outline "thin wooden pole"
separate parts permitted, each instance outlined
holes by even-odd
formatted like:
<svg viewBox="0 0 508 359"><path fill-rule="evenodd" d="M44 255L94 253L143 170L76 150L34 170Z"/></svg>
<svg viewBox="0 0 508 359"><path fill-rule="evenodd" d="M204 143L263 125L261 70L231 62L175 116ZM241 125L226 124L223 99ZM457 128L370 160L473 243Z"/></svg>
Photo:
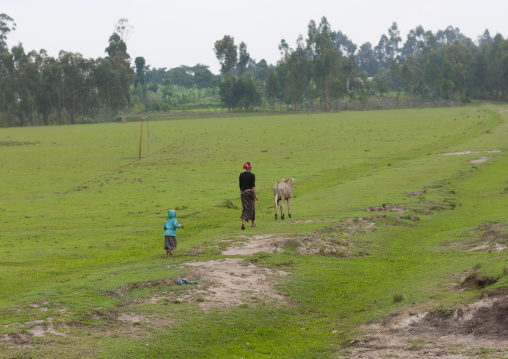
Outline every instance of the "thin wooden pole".
<svg viewBox="0 0 508 359"><path fill-rule="evenodd" d="M142 130L143 126L142 121L143 123L143 116L141 119L140 137L140 141L139 154L139 158L137 159L141 159L141 152L142 146L141 148L142 142Z"/></svg>
<svg viewBox="0 0 508 359"><path fill-rule="evenodd" d="M147 121L147 133L148 149L148 156L150 156L150 148L149 133L149 121L148 117L145 117Z"/></svg>

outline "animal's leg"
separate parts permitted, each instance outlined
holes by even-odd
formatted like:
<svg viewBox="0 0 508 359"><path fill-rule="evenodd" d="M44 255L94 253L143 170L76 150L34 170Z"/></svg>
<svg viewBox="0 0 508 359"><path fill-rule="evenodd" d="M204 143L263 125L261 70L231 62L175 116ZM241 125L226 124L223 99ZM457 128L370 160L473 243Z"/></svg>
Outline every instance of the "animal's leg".
<svg viewBox="0 0 508 359"><path fill-rule="evenodd" d="M278 199L278 195L276 192L274 196L275 204L275 220L277 220L277 211Z"/></svg>
<svg viewBox="0 0 508 359"><path fill-rule="evenodd" d="M288 198L287 201L288 213L288 217L291 218L290 207L290 198Z"/></svg>
<svg viewBox="0 0 508 359"><path fill-rule="evenodd" d="M284 217L284 201L282 198L280 207L281 211L281 218L283 221Z"/></svg>

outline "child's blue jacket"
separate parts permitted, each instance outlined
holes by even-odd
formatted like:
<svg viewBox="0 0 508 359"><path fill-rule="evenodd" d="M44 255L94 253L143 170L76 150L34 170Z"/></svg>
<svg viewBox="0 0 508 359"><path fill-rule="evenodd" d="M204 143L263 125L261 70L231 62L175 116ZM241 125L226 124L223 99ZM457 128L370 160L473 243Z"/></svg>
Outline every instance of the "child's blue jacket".
<svg viewBox="0 0 508 359"><path fill-rule="evenodd" d="M182 226L177 222L176 217L176 212L173 210L169 210L168 213L168 219L165 223L163 227L166 236L176 236L176 228L180 228Z"/></svg>

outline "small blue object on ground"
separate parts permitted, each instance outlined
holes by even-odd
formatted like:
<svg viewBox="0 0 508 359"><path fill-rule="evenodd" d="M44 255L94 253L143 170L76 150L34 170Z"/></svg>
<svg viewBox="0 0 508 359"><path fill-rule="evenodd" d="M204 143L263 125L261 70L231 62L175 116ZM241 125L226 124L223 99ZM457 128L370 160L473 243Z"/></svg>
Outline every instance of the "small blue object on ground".
<svg viewBox="0 0 508 359"><path fill-rule="evenodd" d="M198 281L190 281L186 278L181 278L177 280L177 284L179 285L192 284L198 284Z"/></svg>

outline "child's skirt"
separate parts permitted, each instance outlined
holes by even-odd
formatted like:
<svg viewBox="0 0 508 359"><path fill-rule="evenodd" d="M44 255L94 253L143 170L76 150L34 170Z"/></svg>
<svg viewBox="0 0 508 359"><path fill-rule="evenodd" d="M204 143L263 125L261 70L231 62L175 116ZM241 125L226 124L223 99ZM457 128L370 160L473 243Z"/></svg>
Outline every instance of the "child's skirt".
<svg viewBox="0 0 508 359"><path fill-rule="evenodd" d="M175 250L177 247L177 241L175 236L167 236L166 234L165 239L164 250Z"/></svg>

